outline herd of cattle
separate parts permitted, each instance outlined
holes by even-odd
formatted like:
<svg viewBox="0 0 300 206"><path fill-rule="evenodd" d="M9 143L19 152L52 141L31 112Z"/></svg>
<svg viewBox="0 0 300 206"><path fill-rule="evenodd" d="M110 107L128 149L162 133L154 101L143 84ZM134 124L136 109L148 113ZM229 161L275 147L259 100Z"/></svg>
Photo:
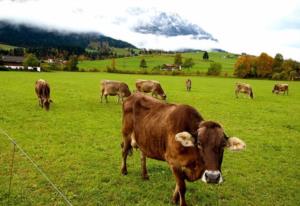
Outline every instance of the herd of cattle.
<svg viewBox="0 0 300 206"><path fill-rule="evenodd" d="M169 164L176 181L176 185L171 202L184 206L186 205L185 196L186 189L185 180L190 181L194 181L200 179L204 182L209 183L221 183L223 179L221 171L224 149L228 148L231 150L241 150L245 148L245 143L237 137L228 137L219 123L212 121L206 121L196 109L188 105L176 104L170 104L155 98L159 96L163 101L167 97L159 82L151 80L136 80L136 92L131 93L127 84L123 82L111 80L102 80L100 85L101 93L101 102L104 95L107 103L107 95L118 96L118 101L122 100L123 121L122 122L122 135L123 137L121 145L122 151L122 161L121 174L127 175L127 166L126 162L128 154L132 152L133 148L139 149L141 158L141 174L143 179L149 179L146 166L146 158L150 158L165 161ZM39 100L39 104L48 110L51 102L49 84L44 80L36 80L35 90ZM253 99L253 92L250 84L237 83L235 90L236 98L241 93L246 93ZM281 92L288 94L288 84L275 84L272 92L277 94ZM189 78L186 82L186 86L187 92L191 90L192 83ZM152 93L152 97L143 93Z"/></svg>

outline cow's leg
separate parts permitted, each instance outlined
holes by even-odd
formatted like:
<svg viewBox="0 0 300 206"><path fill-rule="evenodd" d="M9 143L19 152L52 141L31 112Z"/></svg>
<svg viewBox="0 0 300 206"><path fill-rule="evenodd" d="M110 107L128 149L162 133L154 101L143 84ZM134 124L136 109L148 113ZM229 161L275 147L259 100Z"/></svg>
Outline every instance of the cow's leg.
<svg viewBox="0 0 300 206"><path fill-rule="evenodd" d="M101 94L101 102L102 104L102 100L104 93L104 89L102 89Z"/></svg>
<svg viewBox="0 0 300 206"><path fill-rule="evenodd" d="M122 162L121 173L124 175L128 174L127 173L127 165L126 163L127 157L129 153L132 148L131 146L131 142L129 138L124 138L122 144L121 143L122 151L122 159L123 157Z"/></svg>
<svg viewBox="0 0 300 206"><path fill-rule="evenodd" d="M176 204L178 203L178 199L180 202L180 206L186 206L185 196L186 188L185 182L184 179L184 175L181 170L175 167L172 167L172 171L175 177L176 181L176 185L175 190L173 194L172 202Z"/></svg>
<svg viewBox="0 0 300 206"><path fill-rule="evenodd" d="M39 106L43 107L42 106L42 100L39 96L38 100L39 102Z"/></svg>
<svg viewBox="0 0 300 206"><path fill-rule="evenodd" d="M238 92L239 94L238 90L235 90L236 99L237 97L238 99Z"/></svg>
<svg viewBox="0 0 300 206"><path fill-rule="evenodd" d="M117 103L119 104L120 100L120 95L119 94L117 95L118 97Z"/></svg>
<svg viewBox="0 0 300 206"><path fill-rule="evenodd" d="M149 177L147 173L146 162L146 157L142 151L141 151L140 155L141 161L141 167L142 171L141 176L142 174L142 179L147 180L149 179Z"/></svg>
<svg viewBox="0 0 300 206"><path fill-rule="evenodd" d="M106 102L107 104L108 102L108 97L107 99L108 94L104 94L104 95Z"/></svg>

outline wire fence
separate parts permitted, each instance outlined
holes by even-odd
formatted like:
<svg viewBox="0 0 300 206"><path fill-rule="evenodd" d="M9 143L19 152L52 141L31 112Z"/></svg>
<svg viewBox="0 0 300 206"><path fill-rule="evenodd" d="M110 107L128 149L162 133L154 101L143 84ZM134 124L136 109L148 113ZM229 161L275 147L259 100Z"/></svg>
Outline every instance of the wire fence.
<svg viewBox="0 0 300 206"><path fill-rule="evenodd" d="M9 172L10 177L9 181L8 196L7 205L9 205L10 201L10 196L12 185L13 173L14 161L16 149L22 153L25 157L31 164L51 186L55 192L56 191L59 194L64 201L66 205L71 206L72 206L72 203L70 201L64 194L50 179L46 174L38 165L18 143L11 137L1 128L0 129L0 136L7 137L4 139L6 139L12 143L13 147L12 156L10 164L10 168Z"/></svg>

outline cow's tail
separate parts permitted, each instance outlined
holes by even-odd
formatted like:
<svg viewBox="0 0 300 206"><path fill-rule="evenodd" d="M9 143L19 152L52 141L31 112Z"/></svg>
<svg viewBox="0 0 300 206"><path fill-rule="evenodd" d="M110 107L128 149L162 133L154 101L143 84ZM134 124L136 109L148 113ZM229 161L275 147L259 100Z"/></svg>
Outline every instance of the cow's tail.
<svg viewBox="0 0 300 206"><path fill-rule="evenodd" d="M253 92L251 88L250 92L250 96L253 100Z"/></svg>

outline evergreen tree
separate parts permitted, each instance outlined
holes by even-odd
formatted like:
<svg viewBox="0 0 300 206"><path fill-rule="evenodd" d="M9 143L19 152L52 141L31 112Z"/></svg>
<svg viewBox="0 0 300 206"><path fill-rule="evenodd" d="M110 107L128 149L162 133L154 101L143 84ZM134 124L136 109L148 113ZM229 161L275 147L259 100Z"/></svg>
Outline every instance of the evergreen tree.
<svg viewBox="0 0 300 206"><path fill-rule="evenodd" d="M140 68L147 68L147 64L145 59L143 58L140 62Z"/></svg>
<svg viewBox="0 0 300 206"><path fill-rule="evenodd" d="M207 51L205 51L203 55L203 60L209 60L209 56Z"/></svg>

